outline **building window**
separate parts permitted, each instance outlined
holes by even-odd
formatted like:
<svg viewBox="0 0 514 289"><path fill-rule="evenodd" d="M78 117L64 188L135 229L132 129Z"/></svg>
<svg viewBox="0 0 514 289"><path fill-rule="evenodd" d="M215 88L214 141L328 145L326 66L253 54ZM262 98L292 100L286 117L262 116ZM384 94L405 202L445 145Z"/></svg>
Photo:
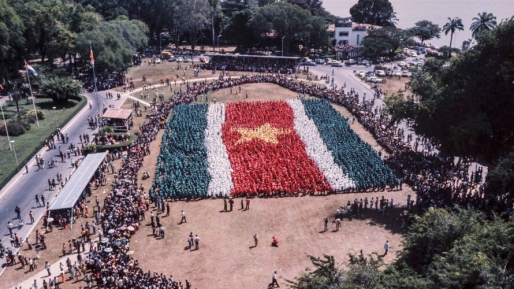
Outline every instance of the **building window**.
<svg viewBox="0 0 514 289"><path fill-rule="evenodd" d="M346 37L350 34L349 33L344 31L340 31L339 33L339 37Z"/></svg>
<svg viewBox="0 0 514 289"><path fill-rule="evenodd" d="M361 44L360 43L360 36L358 33L357 38L357 45Z"/></svg>

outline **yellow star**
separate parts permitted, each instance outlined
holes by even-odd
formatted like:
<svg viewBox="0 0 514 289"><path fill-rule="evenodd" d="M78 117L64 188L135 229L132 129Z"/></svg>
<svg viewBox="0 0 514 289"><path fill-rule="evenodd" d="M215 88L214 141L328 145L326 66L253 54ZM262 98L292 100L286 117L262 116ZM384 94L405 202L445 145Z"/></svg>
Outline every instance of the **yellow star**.
<svg viewBox="0 0 514 289"><path fill-rule="evenodd" d="M276 128L272 127L269 123L267 123L259 127L254 129L248 128L232 128L232 131L236 131L241 135L239 139L235 144L239 144L251 141L254 139L261 140L267 143L277 144L278 142L277 136L283 134L287 134L292 131L289 129L284 129Z"/></svg>

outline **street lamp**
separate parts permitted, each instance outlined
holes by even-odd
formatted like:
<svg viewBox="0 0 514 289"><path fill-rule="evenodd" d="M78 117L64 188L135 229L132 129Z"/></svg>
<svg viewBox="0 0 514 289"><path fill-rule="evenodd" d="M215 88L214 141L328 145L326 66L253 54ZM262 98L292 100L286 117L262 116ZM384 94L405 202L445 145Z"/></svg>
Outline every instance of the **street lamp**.
<svg viewBox="0 0 514 289"><path fill-rule="evenodd" d="M57 120L56 107L54 106L53 108L55 116L54 115L55 124L55 128L57 131Z"/></svg>
<svg viewBox="0 0 514 289"><path fill-rule="evenodd" d="M12 148L11 143L8 131L8 129L4 114L3 108L3 104L0 104L0 107L1 111L4 124L5 130L6 130L6 134L8 139L9 147L10 151Z"/></svg>
<svg viewBox="0 0 514 289"><path fill-rule="evenodd" d="M15 147L15 140L11 140L10 142L12 145L12 146L14 153L15 158L17 166L19 165L16 152Z"/></svg>
<svg viewBox="0 0 514 289"><path fill-rule="evenodd" d="M219 53L220 51L220 46L219 39L222 35L221 34L217 36L218 51Z"/></svg>
<svg viewBox="0 0 514 289"><path fill-rule="evenodd" d="M281 50L282 52L282 56L284 56L284 48L283 50L284 44L284 38L287 36L283 36L281 41L282 45Z"/></svg>

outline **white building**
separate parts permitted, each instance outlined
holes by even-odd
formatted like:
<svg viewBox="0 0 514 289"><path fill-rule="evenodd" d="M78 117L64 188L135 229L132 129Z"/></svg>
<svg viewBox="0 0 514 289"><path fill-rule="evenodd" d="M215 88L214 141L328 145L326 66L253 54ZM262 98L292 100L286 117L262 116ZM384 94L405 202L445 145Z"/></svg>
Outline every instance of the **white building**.
<svg viewBox="0 0 514 289"><path fill-rule="evenodd" d="M373 28L373 27L378 28L378 26L374 26L369 24L364 24L356 23L352 22L350 17L344 18L337 18L334 26L334 37L336 45L350 45L356 47L361 46L362 40L367 34L368 29Z"/></svg>

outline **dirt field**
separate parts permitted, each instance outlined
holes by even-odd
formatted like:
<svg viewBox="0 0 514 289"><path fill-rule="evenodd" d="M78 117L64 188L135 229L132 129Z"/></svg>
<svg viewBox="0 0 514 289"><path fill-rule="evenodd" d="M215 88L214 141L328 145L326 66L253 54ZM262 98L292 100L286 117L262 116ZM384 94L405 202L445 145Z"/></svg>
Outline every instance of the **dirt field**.
<svg viewBox="0 0 514 289"><path fill-rule="evenodd" d="M401 249L401 224L397 218L409 194L415 194L406 185L402 191L357 193L322 196L258 199L252 199L249 211L240 210L240 199L236 199L233 212L223 212L223 200L212 199L195 202L171 202L171 216L161 218L166 234L165 239L157 239L151 236L151 227L144 223L141 230L131 239L131 250L135 251L134 256L144 269L172 275L174 279L182 281L189 280L195 288L265 288L271 281L272 271L277 270L281 286L285 287L285 279L292 279L308 267L312 268L307 255L321 256L325 254L334 255L339 265L344 268L348 261L348 254L363 250L364 254L384 254L383 246L387 239L391 243L389 253L383 258L387 264L393 260L397 251ZM356 199L382 197L394 199L395 207L384 217L374 210L355 216L351 219L344 218L340 232L334 232L335 224L329 223L329 232L323 233L323 217L328 216L331 222L336 209ZM211 94L219 101L245 101L244 96L248 91L248 101L282 99L296 97L295 93L272 84L245 84L240 95L230 94L228 88ZM59 230L46 234L49 249L41 251L40 270L45 261L55 262L61 254L62 242L80 235L80 225L93 219L80 218L72 230ZM3 282L2 288L12 286L31 275L17 265L6 270L1 278ZM151 147L151 155L146 157L141 173L147 171L153 176L163 130ZM351 126L362 138L376 149L381 150L371 135L356 122ZM200 237L200 249L192 252L187 249L187 237L190 232ZM91 201L97 196L103 200L107 186L94 191ZM84 282L66 283L66 288L78 288L85 286ZM276 236L281 240L278 248L270 246L272 236ZM187 223L179 224L181 209L187 213ZM259 245L253 248L253 233L259 234ZM135 118L135 131L146 118ZM147 190L151 185L152 178L141 182ZM344 108L335 106L345 116L350 115ZM125 108L132 108L132 99L123 104ZM28 256L34 256L34 251L21 251ZM107 175L110 182L113 176ZM31 240L35 239L32 233Z"/></svg>

